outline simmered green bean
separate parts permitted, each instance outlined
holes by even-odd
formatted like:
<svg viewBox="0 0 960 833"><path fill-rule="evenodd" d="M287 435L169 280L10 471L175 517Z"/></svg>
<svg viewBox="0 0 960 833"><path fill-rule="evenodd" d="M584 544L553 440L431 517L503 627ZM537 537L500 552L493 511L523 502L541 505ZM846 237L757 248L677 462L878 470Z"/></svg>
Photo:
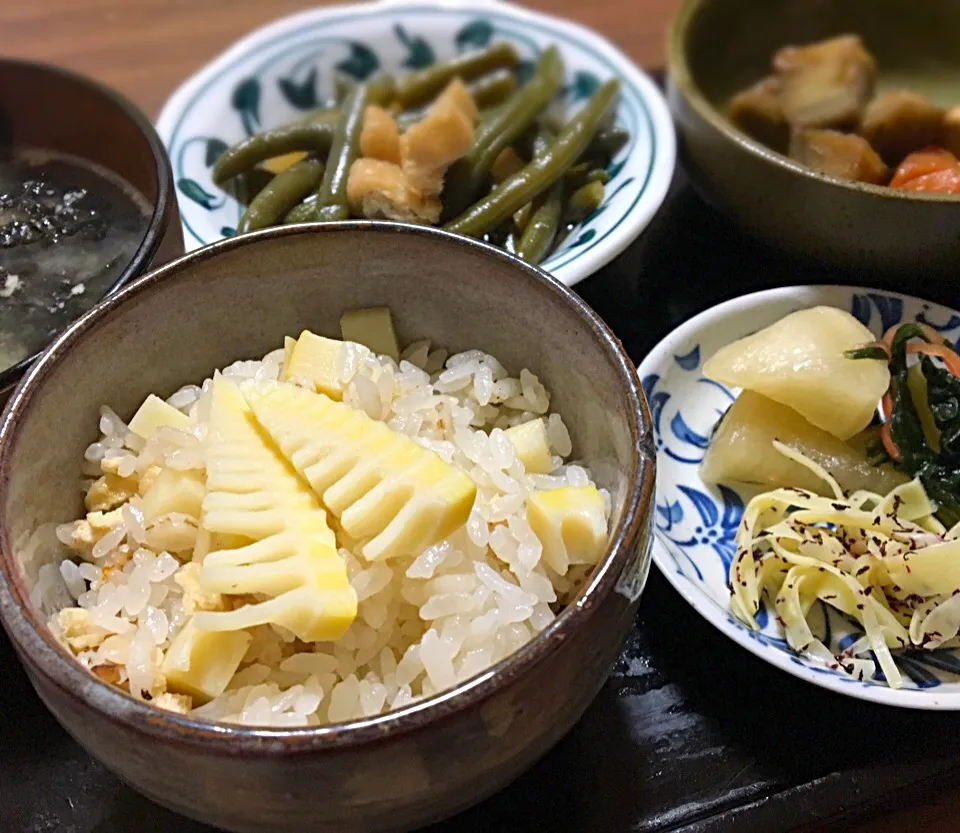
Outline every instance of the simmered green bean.
<svg viewBox="0 0 960 833"><path fill-rule="evenodd" d="M525 230L531 218L534 211L534 206L532 202L526 203L513 214L513 221L516 231L522 234Z"/></svg>
<svg viewBox="0 0 960 833"><path fill-rule="evenodd" d="M547 152L535 158L524 168L503 182L489 194L444 227L447 231L478 237L511 215L525 203L546 190L564 175L566 171L580 156L614 106L620 83L614 78L601 85L584 106L564 127Z"/></svg>
<svg viewBox="0 0 960 833"><path fill-rule="evenodd" d="M352 90L343 103L338 124L335 129L329 155L321 184L317 192L315 218L319 221L333 221L349 219L346 188L350 169L359 152L359 142L366 108L370 102L370 87L362 82Z"/></svg>
<svg viewBox="0 0 960 833"><path fill-rule="evenodd" d="M535 265L540 263L552 249L561 225L563 210L564 185L562 177L550 187L542 202L533 213L522 234L516 252L519 257Z"/></svg>
<svg viewBox="0 0 960 833"><path fill-rule="evenodd" d="M369 105L386 106L393 101L396 91L396 83L393 76L385 72L378 72L363 82L369 87ZM334 80L335 96L337 103L342 103L353 89L357 86L357 82L341 73L337 73Z"/></svg>
<svg viewBox="0 0 960 833"><path fill-rule="evenodd" d="M259 163L271 158L296 151L304 151L322 155L330 149L334 133L333 127L324 119L314 119L287 124L253 135L232 146L219 157L212 170L213 181L220 184L251 169Z"/></svg>
<svg viewBox="0 0 960 833"><path fill-rule="evenodd" d="M499 247L505 248L512 235L512 226L508 223L501 223L486 235L486 242Z"/></svg>
<svg viewBox="0 0 960 833"><path fill-rule="evenodd" d="M600 157L606 165L629 140L629 133L625 128L614 126L599 131L588 147L585 156L590 157Z"/></svg>
<svg viewBox="0 0 960 833"><path fill-rule="evenodd" d="M275 176L273 172L260 167L254 167L226 182L221 187L240 204L246 206L272 181Z"/></svg>
<svg viewBox="0 0 960 833"><path fill-rule="evenodd" d="M455 217L465 210L477 197L499 153L522 136L537 117L547 106L561 87L563 78L563 63L558 49L552 45L542 53L533 77L498 109L496 116L482 122L477 129L472 146L465 156L455 162L448 172L443 193L444 218Z"/></svg>
<svg viewBox="0 0 960 833"><path fill-rule="evenodd" d="M529 155L533 158L539 157L546 153L555 138L555 134L551 128L540 125L532 138L527 137L529 144ZM521 235L525 230L537 207L534 203L539 201L527 202L513 214L515 228Z"/></svg>
<svg viewBox="0 0 960 833"><path fill-rule="evenodd" d="M498 105L507 99L509 95L513 93L517 86L517 77L513 71L506 69L501 69L487 75L483 76L468 84L467 88L478 109L485 109Z"/></svg>
<svg viewBox="0 0 960 833"><path fill-rule="evenodd" d="M455 77L468 81L498 69L516 67L519 61L516 51L512 45L506 42L497 42L482 50L466 53L446 62L433 65L424 69L412 72L397 83L396 98L401 107L406 109L418 106L428 102L437 94Z"/></svg>
<svg viewBox="0 0 960 833"><path fill-rule="evenodd" d="M303 201L290 210L283 219L283 224L296 224L312 222L316 220L316 195L314 194L309 196Z"/></svg>
<svg viewBox="0 0 960 833"><path fill-rule="evenodd" d="M568 170L565 177L567 181L568 188L575 190L581 186L590 182L599 182L603 184L609 181L609 175L603 167L599 167L595 159L590 161L577 163Z"/></svg>
<svg viewBox="0 0 960 833"><path fill-rule="evenodd" d="M318 187L323 175L324 167L323 163L313 158L308 158L296 163L277 175L252 201L238 223L237 232L242 233L267 227L279 223L289 212Z"/></svg>
<svg viewBox="0 0 960 833"><path fill-rule="evenodd" d="M589 171L586 177L587 183L599 183L605 185L610 181L610 175L604 168L594 168Z"/></svg>
<svg viewBox="0 0 960 833"><path fill-rule="evenodd" d="M590 181L572 193L567 205L567 221L571 223L578 223L585 219L602 204L605 192L603 183L598 181Z"/></svg>
<svg viewBox="0 0 960 833"><path fill-rule="evenodd" d="M483 77L466 86L476 105L481 111L479 118L480 123L496 115L496 110L516 88L516 77L514 73L508 70L501 70ZM401 130L405 130L415 123L423 119L430 108L426 106L404 111L395 115L395 120Z"/></svg>

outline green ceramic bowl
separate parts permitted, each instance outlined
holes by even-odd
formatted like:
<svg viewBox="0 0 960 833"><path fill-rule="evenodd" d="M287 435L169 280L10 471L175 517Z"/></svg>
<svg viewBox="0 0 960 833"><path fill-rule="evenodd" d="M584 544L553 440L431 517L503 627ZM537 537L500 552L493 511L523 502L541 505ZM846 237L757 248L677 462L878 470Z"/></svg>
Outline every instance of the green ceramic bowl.
<svg viewBox="0 0 960 833"><path fill-rule="evenodd" d="M910 272L953 271L960 267L960 198L911 193L845 181L815 173L747 137L726 118L726 106L732 95L767 74L773 53L784 45L806 43L845 33L859 34L879 63L879 92L902 87L924 94L943 106L960 105L960 51L957 47L960 24L960 3L955 0L770 0L685 0L669 32L669 97L680 135L682 157L698 191L751 232L790 251L840 266Z"/></svg>

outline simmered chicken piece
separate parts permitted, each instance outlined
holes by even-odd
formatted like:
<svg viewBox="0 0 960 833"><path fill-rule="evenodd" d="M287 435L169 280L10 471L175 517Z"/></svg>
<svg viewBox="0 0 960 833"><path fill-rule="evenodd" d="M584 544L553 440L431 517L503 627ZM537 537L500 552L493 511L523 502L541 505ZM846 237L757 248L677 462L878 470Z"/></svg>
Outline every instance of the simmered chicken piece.
<svg viewBox="0 0 960 833"><path fill-rule="evenodd" d="M794 126L823 128L856 126L873 93L877 72L876 63L858 36L848 35L801 47L787 47L777 51L772 65L781 83L780 100L786 119Z"/></svg>
<svg viewBox="0 0 960 833"><path fill-rule="evenodd" d="M831 130L796 130L791 138L789 156L817 172L838 178L881 185L887 179L888 171L882 160L863 137Z"/></svg>
<svg viewBox="0 0 960 833"><path fill-rule="evenodd" d="M939 141L945 112L920 95L906 91L895 91L876 98L869 105L863 117L859 132L888 165L895 166L909 154L935 144Z"/></svg>

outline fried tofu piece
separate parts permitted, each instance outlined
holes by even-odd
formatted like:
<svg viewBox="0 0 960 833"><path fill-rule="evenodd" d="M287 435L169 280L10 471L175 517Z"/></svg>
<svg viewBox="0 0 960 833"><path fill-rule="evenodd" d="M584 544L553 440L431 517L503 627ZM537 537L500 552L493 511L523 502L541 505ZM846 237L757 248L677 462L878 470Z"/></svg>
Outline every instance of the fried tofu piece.
<svg viewBox="0 0 960 833"><path fill-rule="evenodd" d="M960 107L954 107L946 112L942 124L941 131L941 143L944 148L952 153L956 156L960 157Z"/></svg>
<svg viewBox="0 0 960 833"><path fill-rule="evenodd" d="M820 173L842 179L875 184L883 184L890 173L883 161L864 138L855 134L845 134L833 130L795 130L791 138L789 155L793 159Z"/></svg>
<svg viewBox="0 0 960 833"><path fill-rule="evenodd" d="M888 165L895 166L912 152L939 143L946 110L933 104L920 95L907 91L894 91L876 98L867 107L860 126L859 132Z"/></svg>
<svg viewBox="0 0 960 833"><path fill-rule="evenodd" d="M92 551L97 542L102 538L116 525L122 522L122 516L121 509L117 508L107 512L95 511L88 513L87 517L74 523L70 535L69 541L65 542L68 548L88 561L92 560Z"/></svg>
<svg viewBox="0 0 960 833"><path fill-rule="evenodd" d="M384 218L406 222L435 224L439 219L442 205L436 196L427 197L411 184L399 165L381 160L360 158L351 165L347 186L348 201L354 213L369 218Z"/></svg>
<svg viewBox="0 0 960 833"><path fill-rule="evenodd" d="M400 136L399 129L392 115L385 109L379 106L371 105L366 108L359 142L360 156L382 160L396 164L400 164Z"/></svg>
<svg viewBox="0 0 960 833"><path fill-rule="evenodd" d="M865 48L860 38L854 35L847 35L800 47L785 47L775 54L773 64L776 75L780 82L780 101L785 118L794 128L834 128L853 127L857 125L867 104L873 96L877 72L876 61Z"/></svg>
<svg viewBox="0 0 960 833"><path fill-rule="evenodd" d="M756 84L734 96L729 105L729 116L732 122L746 134L770 148L779 152L785 152L788 146L790 133L780 100L780 80L770 75Z"/></svg>
<svg viewBox="0 0 960 833"><path fill-rule="evenodd" d="M96 648L109 636L110 632L90 621L89 612L85 609L77 607L71 607L60 610L56 617L55 625L59 632L60 639L75 653Z"/></svg>
<svg viewBox="0 0 960 833"><path fill-rule="evenodd" d="M180 714L188 714L192 708L192 698L188 695L165 692L153 698L152 704L160 708Z"/></svg>
<svg viewBox="0 0 960 833"><path fill-rule="evenodd" d="M438 195L442 188L444 175L449 165L464 155L473 143L477 108L461 79L454 79L435 101L423 119L410 127L400 138L401 167L409 183L426 196Z"/></svg>
<svg viewBox="0 0 960 833"><path fill-rule="evenodd" d="M136 476L126 477L108 473L102 476L91 485L85 497L86 508L90 511L109 511L121 505L137 494L138 480Z"/></svg>

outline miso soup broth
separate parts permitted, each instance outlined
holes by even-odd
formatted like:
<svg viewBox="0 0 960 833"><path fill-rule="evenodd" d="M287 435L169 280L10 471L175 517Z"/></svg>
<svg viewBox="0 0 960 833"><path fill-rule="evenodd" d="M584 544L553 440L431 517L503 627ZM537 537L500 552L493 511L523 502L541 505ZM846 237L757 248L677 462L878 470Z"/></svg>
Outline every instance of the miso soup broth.
<svg viewBox="0 0 960 833"><path fill-rule="evenodd" d="M0 150L0 373L43 348L65 327L100 300L125 269L143 241L152 208L139 192L113 172L74 156L37 149Z"/></svg>

